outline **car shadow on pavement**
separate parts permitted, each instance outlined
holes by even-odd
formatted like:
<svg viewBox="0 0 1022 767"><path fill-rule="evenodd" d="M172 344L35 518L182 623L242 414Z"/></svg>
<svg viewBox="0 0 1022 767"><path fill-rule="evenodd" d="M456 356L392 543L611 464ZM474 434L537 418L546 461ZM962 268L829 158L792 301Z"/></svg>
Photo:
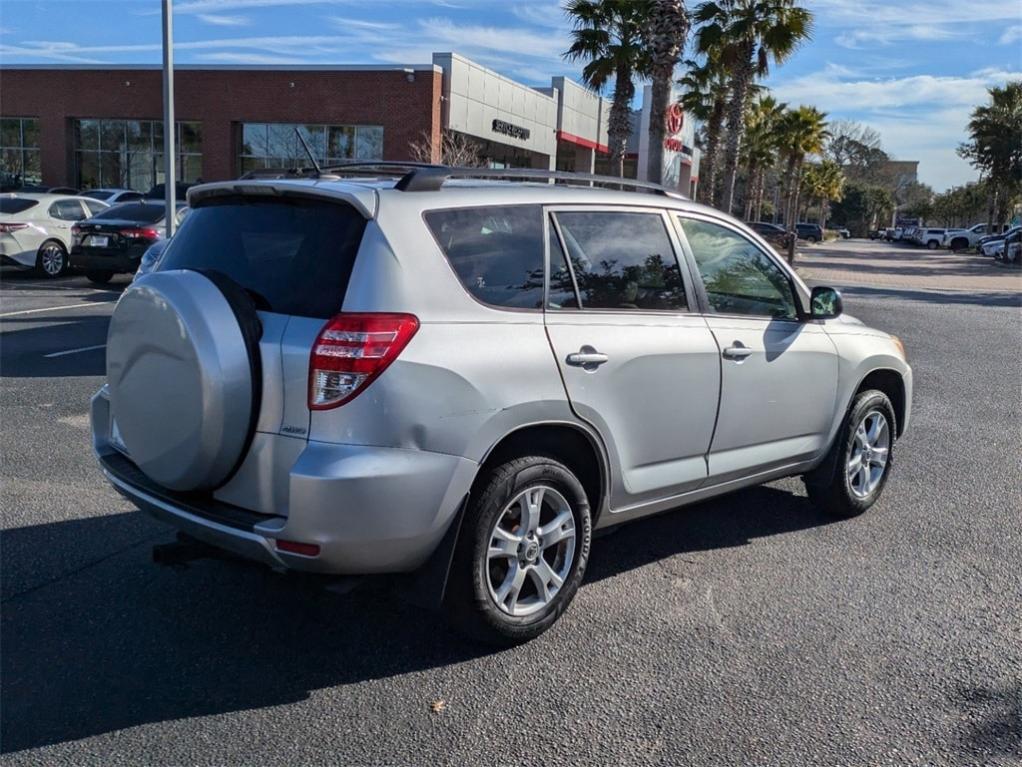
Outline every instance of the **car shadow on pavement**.
<svg viewBox="0 0 1022 767"><path fill-rule="evenodd" d="M279 575L258 565L205 559L176 570L150 563L151 544L171 539L171 531L138 511L6 530L2 537L2 579L5 591L0 627L2 639L2 751L12 752L84 738L143 724L293 703L307 699L312 691L460 663L496 651L465 641L446 626L439 615L402 602L387 581L373 581L349 594L338 595L300 578ZM680 553L744 545L750 540L827 523L803 498L762 486L718 500L630 524L611 536L595 540L588 583ZM414 700L409 706L425 706L429 701Z"/></svg>
<svg viewBox="0 0 1022 767"><path fill-rule="evenodd" d="M0 326L3 330L0 346L0 378L57 378L104 375L106 370L104 349L110 317L104 314L81 313L57 318L42 316L48 322L40 324L40 315L18 316L0 319ZM69 347L88 349L68 354ZM47 353L60 355L48 357Z"/></svg>

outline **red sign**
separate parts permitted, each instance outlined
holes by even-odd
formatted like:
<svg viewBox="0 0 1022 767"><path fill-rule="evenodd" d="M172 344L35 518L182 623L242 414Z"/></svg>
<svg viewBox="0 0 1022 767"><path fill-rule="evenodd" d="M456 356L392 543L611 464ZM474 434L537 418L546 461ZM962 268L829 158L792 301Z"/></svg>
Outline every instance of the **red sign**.
<svg viewBox="0 0 1022 767"><path fill-rule="evenodd" d="M667 109L665 120L665 125L667 134L672 136L680 132L683 126L684 116L683 110L679 104L673 103Z"/></svg>

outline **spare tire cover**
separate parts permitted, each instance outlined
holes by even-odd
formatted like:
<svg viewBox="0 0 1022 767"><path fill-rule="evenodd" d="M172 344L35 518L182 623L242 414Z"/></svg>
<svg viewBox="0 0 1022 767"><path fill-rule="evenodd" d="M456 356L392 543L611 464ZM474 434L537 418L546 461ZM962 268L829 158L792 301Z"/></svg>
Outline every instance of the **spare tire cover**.
<svg viewBox="0 0 1022 767"><path fill-rule="evenodd" d="M215 283L198 271L174 270L149 274L132 284L121 296L110 321L107 345L107 373L112 415L130 457L147 476L164 487L180 491L212 489L223 483L233 472L250 440L249 432L257 397L249 348L231 304Z"/></svg>

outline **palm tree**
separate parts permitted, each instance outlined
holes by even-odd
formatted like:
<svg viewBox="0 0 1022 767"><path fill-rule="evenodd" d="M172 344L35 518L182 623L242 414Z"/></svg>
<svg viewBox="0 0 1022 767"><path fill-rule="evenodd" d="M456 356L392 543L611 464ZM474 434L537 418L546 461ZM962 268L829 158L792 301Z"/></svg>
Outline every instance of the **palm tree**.
<svg viewBox="0 0 1022 767"><path fill-rule="evenodd" d="M747 134L742 153L746 171L746 186L744 220L759 220L763 199L766 171L775 165L779 144L779 135L777 129L787 105L778 102L773 96L762 94L751 106L746 121Z"/></svg>
<svg viewBox="0 0 1022 767"><path fill-rule="evenodd" d="M1022 192L1022 80L1009 81L1005 86L988 88L990 103L974 108L967 127L971 138L958 148L959 155L967 159L982 172L991 191L990 212L987 217L991 219L996 215L998 223L1003 223L1013 205Z"/></svg>
<svg viewBox="0 0 1022 767"><path fill-rule="evenodd" d="M832 160L825 159L818 163L812 164L805 171L803 185L810 202L816 201L819 205L819 221L821 228L825 229L829 215L829 207L831 202L840 202L843 196L845 177L840 165Z"/></svg>
<svg viewBox="0 0 1022 767"><path fill-rule="evenodd" d="M685 43L689 24L684 2L680 0L650 0L648 12L642 28L644 44L649 54L649 74L652 86L652 93L649 126L649 149L647 159L647 179L656 184L662 182L665 124L675 70Z"/></svg>
<svg viewBox="0 0 1022 767"><path fill-rule="evenodd" d="M812 12L795 5L795 0L721 0L701 3L696 12L694 19L702 25L698 33L700 51L719 46L723 52L723 61L731 70L730 97L727 112L727 140L723 176L722 210L730 213L732 209L742 141L744 134L744 122L751 86L755 78L768 74L770 61L780 65L801 42L809 38L812 25Z"/></svg>
<svg viewBox="0 0 1022 767"><path fill-rule="evenodd" d="M631 105L635 92L633 77L637 74L643 77L649 70L649 55L642 41L642 25L648 11L648 3L629 0L570 0L564 9L573 22L572 43L564 55L570 61L586 60L582 75L583 82L593 90L600 91L613 79L614 89L608 127L612 166L620 177L624 175L624 159L628 139L631 132Z"/></svg>
<svg viewBox="0 0 1022 767"><path fill-rule="evenodd" d="M799 106L798 108L787 110L782 118L778 127L781 154L786 159L785 190L785 224L790 230L796 223L804 162L807 155L821 153L829 135L826 126L826 115L813 107Z"/></svg>
<svg viewBox="0 0 1022 767"><path fill-rule="evenodd" d="M728 84L726 72L716 51L710 51L700 63L694 60L686 61L687 73L677 81L683 91L679 102L685 112L703 124L704 138L699 173L698 198L712 207L716 201L717 164L716 160L721 139L728 94Z"/></svg>

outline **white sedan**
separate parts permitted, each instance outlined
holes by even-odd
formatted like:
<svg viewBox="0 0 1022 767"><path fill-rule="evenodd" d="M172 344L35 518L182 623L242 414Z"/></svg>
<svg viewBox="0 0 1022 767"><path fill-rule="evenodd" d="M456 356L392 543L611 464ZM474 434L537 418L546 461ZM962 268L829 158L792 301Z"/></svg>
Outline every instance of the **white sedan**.
<svg viewBox="0 0 1022 767"><path fill-rule="evenodd" d="M17 192L0 196L0 264L36 269L44 277L59 277L67 271L72 243L72 225L110 207L105 202L79 196Z"/></svg>

